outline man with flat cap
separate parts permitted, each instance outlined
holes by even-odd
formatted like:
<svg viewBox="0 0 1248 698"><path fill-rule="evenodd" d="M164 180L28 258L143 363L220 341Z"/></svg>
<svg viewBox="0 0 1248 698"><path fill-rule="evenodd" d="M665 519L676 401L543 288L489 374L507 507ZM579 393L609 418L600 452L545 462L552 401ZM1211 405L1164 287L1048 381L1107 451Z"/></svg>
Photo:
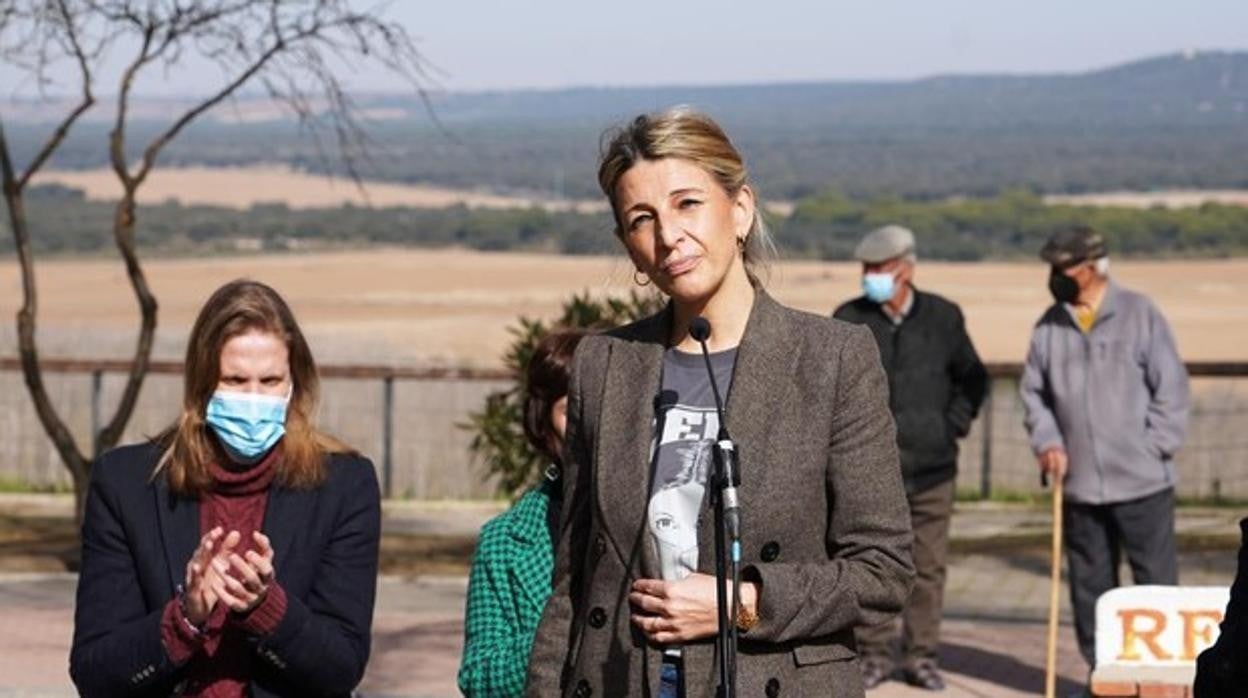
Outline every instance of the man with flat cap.
<svg viewBox="0 0 1248 698"><path fill-rule="evenodd" d="M1168 323L1148 297L1119 286L1110 277L1105 240L1089 227L1076 227L1054 233L1040 253L1050 267L1048 287L1055 301L1035 324L1020 389L1031 446L1043 473L1064 480L1064 535L1076 635L1082 655L1095 667L1095 603L1101 594L1119 585L1118 569L1121 553L1125 551L1135 584L1178 584L1174 525L1175 456L1184 438L1189 407L1188 379Z"/></svg>
<svg viewBox="0 0 1248 698"><path fill-rule="evenodd" d="M902 676L909 684L934 691L945 688L937 663L949 524L953 506L958 451L957 440L967 434L986 393L987 374L971 342L959 307L945 298L916 289L913 282L917 257L913 232L900 226L890 225L869 232L856 248L855 256L862 264L863 295L838 307L833 317L868 326L874 335L889 382L891 408L897 427L897 440L914 533L913 557L917 573L914 589L902 616ZM891 647L895 632L892 622L879 626L859 629L857 636L865 687L874 688L895 673Z"/></svg>

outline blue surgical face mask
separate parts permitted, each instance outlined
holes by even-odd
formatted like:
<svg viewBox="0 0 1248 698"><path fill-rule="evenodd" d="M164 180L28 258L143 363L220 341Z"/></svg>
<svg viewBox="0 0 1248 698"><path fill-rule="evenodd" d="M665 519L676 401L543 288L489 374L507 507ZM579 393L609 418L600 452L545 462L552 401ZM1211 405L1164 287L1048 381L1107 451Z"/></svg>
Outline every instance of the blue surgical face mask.
<svg viewBox="0 0 1248 698"><path fill-rule="evenodd" d="M896 283L893 274L886 272L864 274L862 285L865 296L870 300L876 303L881 304L888 302L894 297L896 290Z"/></svg>
<svg viewBox="0 0 1248 698"><path fill-rule="evenodd" d="M291 395L277 396L217 390L210 399L206 408L205 419L230 457L238 463L247 464L258 462L284 435L287 409Z"/></svg>

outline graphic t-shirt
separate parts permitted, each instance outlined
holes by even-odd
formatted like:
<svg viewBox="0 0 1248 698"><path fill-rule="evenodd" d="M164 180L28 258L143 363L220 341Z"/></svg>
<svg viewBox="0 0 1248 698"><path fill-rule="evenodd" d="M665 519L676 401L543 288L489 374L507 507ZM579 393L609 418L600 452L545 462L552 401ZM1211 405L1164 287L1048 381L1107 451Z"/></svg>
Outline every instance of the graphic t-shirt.
<svg viewBox="0 0 1248 698"><path fill-rule="evenodd" d="M713 467L712 449L719 427L713 392L702 355L668 349L664 355L662 388L656 404L655 438L653 444L654 474L648 511L648 526L660 565L662 579L670 581L680 580L697 570L698 560L697 524L709 474ZM726 399L737 353L735 349L710 354L711 365L722 397Z"/></svg>

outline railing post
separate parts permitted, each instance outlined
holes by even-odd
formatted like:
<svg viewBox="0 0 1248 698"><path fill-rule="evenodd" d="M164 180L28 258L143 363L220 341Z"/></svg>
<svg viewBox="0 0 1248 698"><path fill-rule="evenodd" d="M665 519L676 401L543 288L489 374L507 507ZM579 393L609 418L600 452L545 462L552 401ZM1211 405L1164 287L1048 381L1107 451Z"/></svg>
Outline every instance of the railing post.
<svg viewBox="0 0 1248 698"><path fill-rule="evenodd" d="M394 374L388 374L383 377L383 494L386 499L391 498L393 494L393 443L394 433L393 424L394 402Z"/></svg>
<svg viewBox="0 0 1248 698"><path fill-rule="evenodd" d="M103 371L97 368L92 370L91 377L90 422L91 433L92 457L99 456L99 439L101 430L102 410L101 406L102 394L102 381Z"/></svg>
<svg viewBox="0 0 1248 698"><path fill-rule="evenodd" d="M981 407L982 430L980 500L988 500L991 496L992 441L993 437L993 396L996 380L990 377L984 401Z"/></svg>

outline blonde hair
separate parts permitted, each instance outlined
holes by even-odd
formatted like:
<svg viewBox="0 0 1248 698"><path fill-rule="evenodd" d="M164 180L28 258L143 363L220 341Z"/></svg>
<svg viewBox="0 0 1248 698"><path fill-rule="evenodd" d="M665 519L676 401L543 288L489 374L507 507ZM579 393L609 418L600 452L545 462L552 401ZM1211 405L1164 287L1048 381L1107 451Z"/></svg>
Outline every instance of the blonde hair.
<svg viewBox="0 0 1248 698"><path fill-rule="evenodd" d="M604 134L598 176L600 187L610 202L617 221L616 234L621 235L617 202L617 185L625 173L640 161L674 158L688 161L700 167L714 178L732 199L749 183L747 170L741 156L723 130L712 118L689 107L679 106L661 112L639 115L628 124L610 130ZM754 287L761 286L760 276L777 253L771 234L762 216L762 205L756 201L754 217L742 251L746 273Z"/></svg>
<svg viewBox="0 0 1248 698"><path fill-rule="evenodd" d="M292 388L276 481L293 488L310 488L321 484L325 479L324 453L354 452L342 443L316 430L311 422L319 397L319 375L309 347L289 307L277 292L269 286L251 280L237 280L224 285L211 295L199 313L188 340L184 372L184 392L181 413L177 420L156 438L164 453L152 477L163 471L172 491L187 496L196 496L210 489L213 483L209 464L218 456L205 421L206 406L220 379L220 358L223 347L232 338L255 330L274 334L286 342Z"/></svg>

